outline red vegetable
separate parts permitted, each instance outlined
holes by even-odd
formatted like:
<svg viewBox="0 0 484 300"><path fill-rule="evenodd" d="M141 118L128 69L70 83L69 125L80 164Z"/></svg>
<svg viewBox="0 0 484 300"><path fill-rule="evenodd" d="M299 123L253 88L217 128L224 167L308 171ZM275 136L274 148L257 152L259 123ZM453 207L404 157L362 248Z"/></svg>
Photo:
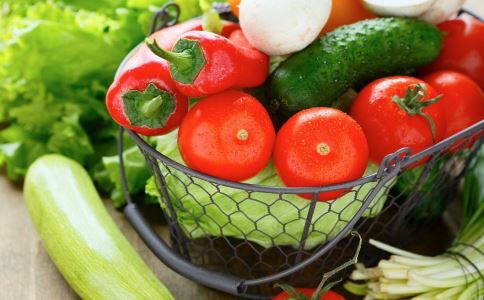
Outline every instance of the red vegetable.
<svg viewBox="0 0 484 300"><path fill-rule="evenodd" d="M332 291L328 291L319 299L322 300L344 300L346 299L342 296ZM303 295L307 297L307 299L311 299L311 297L315 291L315 289L309 288L298 288L297 290L301 292ZM274 297L273 296L273 300L284 300L295 299L290 297L290 295L286 292L281 292L281 293Z"/></svg>
<svg viewBox="0 0 484 300"><path fill-rule="evenodd" d="M186 116L179 129L178 144L183 159L188 166L206 174L234 181L240 181L251 178L261 171L269 162L273 148L275 137L275 130L267 112L257 99L240 91L231 90L207 97L195 104Z"/></svg>
<svg viewBox="0 0 484 300"><path fill-rule="evenodd" d="M301 111L290 118L282 127L277 135L273 158L278 173L285 184L291 187L317 186L335 184L360 178L364 173L368 160L368 150L367 141L362 129L350 116L336 109L320 107ZM343 194L345 190L330 191L318 194L318 201L335 199ZM312 195L299 195L306 198L311 199Z"/></svg>
<svg viewBox="0 0 484 300"><path fill-rule="evenodd" d="M149 37L158 41L158 45L164 49L172 49L176 42L177 42L181 35L189 31L198 30L202 30L202 19L194 19L172 26L165 28L154 33ZM130 58L123 67L123 70L129 69L143 64L149 61L164 61L152 52L144 42L132 53ZM235 30L241 29L239 25L231 22L223 21L224 25L222 32L222 36L228 36Z"/></svg>
<svg viewBox="0 0 484 300"><path fill-rule="evenodd" d="M484 119L484 94L481 88L469 77L460 73L452 71L439 71L425 77L424 80L437 90L439 93L443 94L442 99L435 105L441 106L444 111L447 125L446 129L445 138L449 137Z"/></svg>
<svg viewBox="0 0 484 300"><path fill-rule="evenodd" d="M262 84L268 75L268 57L251 47L240 32L233 36L233 41L214 33L202 31L191 31L182 35L170 52L159 47L155 39L147 39L146 44L154 53L170 62L172 77L175 81L179 90L184 94L191 97L202 97L236 87L241 88L254 87ZM239 41L241 45L236 44Z"/></svg>
<svg viewBox="0 0 484 300"><path fill-rule="evenodd" d="M264 83L268 75L269 60L268 56L256 49L250 44L241 30L234 30L229 37L230 41L237 46L238 54L237 63L238 61L238 74L237 87L243 88L250 87L256 87Z"/></svg>
<svg viewBox="0 0 484 300"><path fill-rule="evenodd" d="M168 66L165 62L150 62L126 71L116 78L108 91L106 99L106 104L111 117L121 126L131 129L140 134L148 136L160 135L169 132L177 127L181 122L188 109L188 101L187 97L176 91L174 84L170 77Z"/></svg>
<svg viewBox="0 0 484 300"><path fill-rule="evenodd" d="M374 81L362 90L354 101L350 110L350 114L362 127L368 140L370 157L375 163L380 163L385 156L404 147L410 147L413 155L431 146L437 141L442 140L446 131L445 113L440 106L435 104L440 98L435 90L429 85L423 81L415 78L403 76L395 76ZM419 164L425 162L422 160Z"/></svg>
<svg viewBox="0 0 484 300"><path fill-rule="evenodd" d="M438 27L444 34L444 44L443 49L440 55L433 63L422 70L427 73L433 72L439 70L454 70L465 74L469 76L484 90L484 23L472 17L462 17L464 18L455 19L443 22Z"/></svg>
<svg viewBox="0 0 484 300"><path fill-rule="evenodd" d="M181 122L188 109L188 100L186 96L178 92L169 72L169 63L153 54L147 46L142 43L133 53L119 71L119 75L112 84L108 92L106 100L108 110L115 121L122 126L129 128L141 134L150 136L164 134L176 128ZM182 33L192 30L201 29L201 20L193 20L163 29L153 34L152 37L159 40L162 47L171 49ZM231 34L233 30L238 29L238 25L228 22L224 22L223 34Z"/></svg>

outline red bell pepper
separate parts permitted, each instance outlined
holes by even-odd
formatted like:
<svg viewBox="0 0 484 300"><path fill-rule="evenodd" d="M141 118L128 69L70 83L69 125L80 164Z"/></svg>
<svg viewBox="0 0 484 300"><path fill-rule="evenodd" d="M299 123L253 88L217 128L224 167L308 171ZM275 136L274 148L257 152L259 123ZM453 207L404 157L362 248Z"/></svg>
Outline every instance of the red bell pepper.
<svg viewBox="0 0 484 300"><path fill-rule="evenodd" d="M233 31L229 37L232 42L238 46L238 60L237 60L240 70L238 73L238 87L242 88L255 87L263 84L267 77L269 72L269 57L265 54L256 49L249 43L242 30L238 29Z"/></svg>
<svg viewBox="0 0 484 300"><path fill-rule="evenodd" d="M133 53L122 67L107 93L106 104L109 112L114 120L123 127L129 128L140 134L149 136L165 134L176 128L181 122L188 109L188 99L176 89L175 83L171 79L168 62L153 54L143 43ZM162 47L171 49L180 36L187 31L201 29L201 20L193 20L155 32L152 36L161 41ZM233 31L240 28L236 23L224 22L223 34L229 35Z"/></svg>
<svg viewBox="0 0 484 300"><path fill-rule="evenodd" d="M194 19L165 28L154 33L149 38L155 39L163 49L172 49L176 42L177 42L181 35L189 31L198 30L202 30L202 19ZM165 61L156 55L143 43L130 55L130 57L122 67L121 71L133 68L143 64L149 61ZM236 30L240 30L240 26L234 22L223 21L224 26L222 32L222 36L229 36Z"/></svg>
<svg viewBox="0 0 484 300"><path fill-rule="evenodd" d="M231 33L230 39L210 32L200 31L191 31L183 34L173 47L172 51L168 51L162 48L154 38L148 38L145 42L154 53L170 62L171 75L179 90L184 94L191 97L201 97L220 92L233 88L245 88L259 86L264 82L268 74L269 59L266 55L250 46L242 32L237 30Z"/></svg>
<svg viewBox="0 0 484 300"><path fill-rule="evenodd" d="M164 62L150 62L143 65L127 70L114 81L107 93L106 102L108 110L112 118L120 125L143 135L150 136L159 135L167 133L178 127L188 110L188 98L177 91L175 86L170 77L168 65Z"/></svg>

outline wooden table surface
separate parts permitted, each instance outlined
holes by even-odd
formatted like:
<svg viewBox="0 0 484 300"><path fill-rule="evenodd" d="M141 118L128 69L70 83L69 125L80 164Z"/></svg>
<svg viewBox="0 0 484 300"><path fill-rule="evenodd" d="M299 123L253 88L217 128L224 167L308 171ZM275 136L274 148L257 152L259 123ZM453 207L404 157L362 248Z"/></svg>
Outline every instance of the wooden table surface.
<svg viewBox="0 0 484 300"><path fill-rule="evenodd" d="M21 189L7 181L4 175L0 173L0 299L10 300L36 299L40 300L77 299L75 294L66 283L48 256L41 243L30 220L22 199ZM195 299L201 300L206 299L216 300L221 299L236 299L230 296L200 286L178 275L163 265L147 248L133 230L122 214L112 209L108 201L106 201L109 211L122 231L157 275L170 289L178 300ZM465 5L484 16L484 0L468 0Z"/></svg>

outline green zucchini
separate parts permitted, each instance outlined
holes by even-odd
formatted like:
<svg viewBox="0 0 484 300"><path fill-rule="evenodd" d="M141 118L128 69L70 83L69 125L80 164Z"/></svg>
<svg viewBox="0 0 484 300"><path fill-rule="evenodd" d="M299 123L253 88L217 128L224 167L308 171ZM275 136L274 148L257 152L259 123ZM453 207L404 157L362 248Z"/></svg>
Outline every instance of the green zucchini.
<svg viewBox="0 0 484 300"><path fill-rule="evenodd" d="M391 75L424 65L433 61L441 51L443 38L441 32L433 25L419 20L400 18L381 18L363 21L350 25L341 27L323 36L301 51L293 55L279 66L271 76L268 86L268 93L271 103L271 108L288 115L307 108L321 106L330 106L351 87L357 87L370 81L384 76Z"/></svg>
<svg viewBox="0 0 484 300"><path fill-rule="evenodd" d="M143 261L119 230L107 212L87 172L77 162L59 155L47 155L36 160L27 172L24 188L24 198L30 215L48 253L66 280L81 298L98 300L107 299L175 299Z"/></svg>

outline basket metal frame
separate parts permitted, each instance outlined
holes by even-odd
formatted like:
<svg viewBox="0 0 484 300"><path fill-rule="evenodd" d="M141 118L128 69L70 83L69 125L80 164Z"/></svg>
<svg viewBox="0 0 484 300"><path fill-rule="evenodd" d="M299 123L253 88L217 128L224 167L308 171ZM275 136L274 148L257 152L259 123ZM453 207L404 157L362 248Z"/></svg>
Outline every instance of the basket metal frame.
<svg viewBox="0 0 484 300"><path fill-rule="evenodd" d="M247 293L248 287L271 283L295 273L303 269L323 256L347 235L353 228L383 186L398 175L402 169L448 148L457 142L477 133L481 136L476 143L481 146L483 142L484 120L412 156L409 148L404 148L388 155L382 162L377 173L352 181L327 186L296 188L261 186L229 181L207 175L191 169L172 160L156 150L137 134L131 130L120 127L119 131L118 148L122 188L127 204L123 210L125 216L150 250L166 265L179 274L200 284L226 293L251 299L262 299L261 295ZM219 185L252 192L258 192L284 194L314 194L348 188L371 182L378 182L372 190L365 198L361 207L354 216L338 234L310 257L301 262L299 258L294 266L272 275L254 279L243 279L224 273L209 270L193 264L185 258L187 254L186 249L174 249L158 235L143 215L135 201L131 198L125 172L123 154L124 135L125 131L146 156L162 162L167 166L191 176ZM152 31L175 24L178 19L179 9L175 4L169 2L155 17L152 27ZM171 200L167 201L171 217L165 217L171 228L170 233L178 238L182 238L182 231L176 221L176 210L170 206ZM310 223L317 201L316 196L311 201L303 233L301 249L308 232ZM168 9L174 8L176 12L174 21L169 18ZM465 13L480 19L477 15L462 9L460 13ZM166 199L171 199L164 188L163 195ZM465 167L459 177L466 171ZM161 25L157 24L161 19ZM163 179L160 173L159 178Z"/></svg>
<svg viewBox="0 0 484 300"><path fill-rule="evenodd" d="M314 193L350 187L378 180L378 183L367 196L362 206L352 219L341 231L337 236L309 258L290 268L276 274L262 278L246 280L218 272L208 270L192 264L170 247L153 229L141 212L137 204L132 199L129 193L122 155L119 155L123 192L127 202L124 213L133 227L151 251L166 265L181 275L203 285L231 294L248 298L260 299L260 295L249 295L245 293L248 287L273 282L301 270L321 257L349 233L381 188L398 174L401 169L414 163L426 157L448 148L455 143L478 132L484 132L484 120L423 151L411 156L405 155L402 159L402 154L410 153L407 147L387 156L381 164L377 173L362 178L357 180L340 184L318 188L286 188L259 186L227 181L200 173L177 163L155 150L134 132L120 127L119 133L118 152L122 154L124 130L135 141L139 148L174 168L188 173L192 176L236 188L257 191L297 194L304 193ZM307 220L311 219L311 213L317 201L313 198ZM482 136L476 143L480 146L484 140Z"/></svg>

